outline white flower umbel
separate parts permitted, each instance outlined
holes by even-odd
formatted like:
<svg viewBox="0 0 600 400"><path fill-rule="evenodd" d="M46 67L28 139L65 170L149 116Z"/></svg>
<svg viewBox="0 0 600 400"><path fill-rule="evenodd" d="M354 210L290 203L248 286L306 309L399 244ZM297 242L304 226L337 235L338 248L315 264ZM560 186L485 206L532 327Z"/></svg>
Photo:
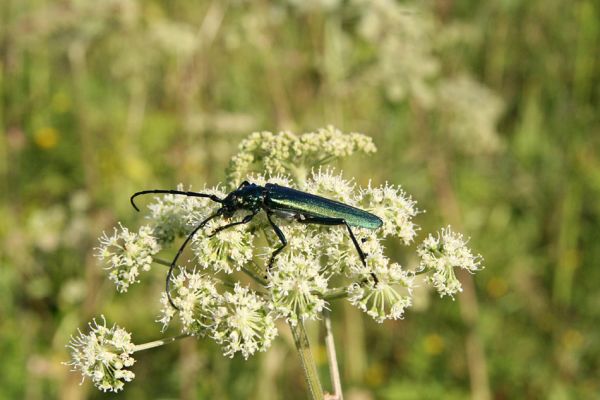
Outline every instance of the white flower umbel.
<svg viewBox="0 0 600 400"><path fill-rule="evenodd" d="M344 271L347 277L354 281L358 282L369 279L379 271L386 271L390 260L384 254L384 248L379 239L366 229L358 232L358 237L362 237L361 242L361 248L365 254L366 258L366 266L361 260L355 248L350 239L346 239L346 252L344 256Z"/></svg>
<svg viewBox="0 0 600 400"><path fill-rule="evenodd" d="M314 257L317 253L317 248L320 244L321 237L316 233L315 228L308 225L298 223L293 220L288 220L284 218L279 218L275 216L272 220L279 226L287 241L287 244L283 251L278 254L276 260L286 263L293 263L295 258L300 257ZM267 264L273 251L281 246L281 242L273 230L269 226L266 230L267 236L271 245L264 250L261 254Z"/></svg>
<svg viewBox="0 0 600 400"><path fill-rule="evenodd" d="M134 379L135 374L126 368L133 366L135 360L131 356L135 350L135 346L131 341L131 334L114 324L111 328L106 328L106 319L102 316L102 322L98 323L95 319L89 325L89 333L78 332L78 335L72 337L70 342L67 346L71 351L71 362L67 363L74 371L78 370L82 373L83 379L90 378L96 387L102 391L118 392L123 389L124 384Z"/></svg>
<svg viewBox="0 0 600 400"><path fill-rule="evenodd" d="M454 268L462 268L472 273L482 269L481 262L483 258L479 255L474 255L467 246L462 234L453 232L449 226L446 228L442 228L436 237L430 234L419 247L417 251L420 258L420 271L425 271L429 273L426 277L426 281L431 284L437 290L441 297L447 295L452 296L456 293L462 291L462 287L460 282L455 275Z"/></svg>
<svg viewBox="0 0 600 400"><path fill-rule="evenodd" d="M223 295L221 304L213 314L214 326L211 335L216 342L222 345L225 356L232 357L239 351L245 359L257 351L265 351L270 345L277 332L272 316L268 311L266 303L254 292L236 283L233 292L227 292Z"/></svg>
<svg viewBox="0 0 600 400"><path fill-rule="evenodd" d="M156 197L154 202L148 205L150 212L149 218L152 222L155 237L163 244L168 244L174 241L178 237L187 236L196 225L194 223L205 218L210 212L215 210L219 205L206 198L191 197L180 195L167 194ZM220 197L223 197L223 193L217 188L205 188L200 192L211 194L215 194ZM185 190L182 184L179 184L176 189L180 191Z"/></svg>
<svg viewBox="0 0 600 400"><path fill-rule="evenodd" d="M317 165L322 164L323 157L345 157L357 152L362 152L366 154L374 153L376 149L371 137L358 133L345 133L331 125L324 128L320 128L315 132L311 132L301 135L293 145L293 149L295 154L306 159L314 159L313 164Z"/></svg>
<svg viewBox="0 0 600 400"><path fill-rule="evenodd" d="M106 269L109 270L109 279L113 281L116 285L117 291L122 292L126 292L131 284L138 282L138 276L141 271L149 271L153 260L153 256L161 250L161 246L153 235L153 229L148 226L142 226L137 233L130 231L119 223L119 229L115 228L113 234L109 236L105 232L100 239L100 245L97 249L97 256L104 264Z"/></svg>
<svg viewBox="0 0 600 400"><path fill-rule="evenodd" d="M334 159L347 156L357 152L368 154L376 152L376 148L370 137L359 133L344 133L332 126L300 135L287 131L277 133L267 132L254 132L240 144L238 153L231 160L228 171L228 180L234 185L239 184L244 178L254 172L263 173L268 176L285 175L293 175L296 179L303 181L306 175L311 169Z"/></svg>
<svg viewBox="0 0 600 400"><path fill-rule="evenodd" d="M336 200L351 205L355 205L355 196L354 194L355 184L343 178L342 173L336 174L332 168L320 168L316 170L313 170L307 181L304 185L304 190L311 193L330 199Z"/></svg>
<svg viewBox="0 0 600 400"><path fill-rule="evenodd" d="M240 225L223 230L214 235L212 235L218 227L243 219L237 212L230 220L226 220L219 218L211 221L200 231L193 237L191 247L196 257L198 264L204 269L211 269L216 272L222 271L228 274L238 271L252 259L253 255L253 246L254 236L250 230L248 230L248 225Z"/></svg>
<svg viewBox="0 0 600 400"><path fill-rule="evenodd" d="M412 305L413 274L403 269L399 264L395 263L390 264L381 258L380 263L373 271L377 277L377 283L371 280L353 284L348 287L348 296L349 301L374 319L380 323L387 319L399 319L403 318L405 309Z"/></svg>
<svg viewBox="0 0 600 400"><path fill-rule="evenodd" d="M416 202L399 187L395 187L387 184L379 187L373 187L369 184L367 188L361 190L359 196L360 200L359 203L369 211L380 217L383 221L383 225L379 232L385 237L390 236L394 236L398 238L405 244L410 244L416 235L417 227L412 220L417 214Z"/></svg>
<svg viewBox="0 0 600 400"><path fill-rule="evenodd" d="M212 327L214 322L212 317L221 301L221 297L216 288L216 283L215 279L208 275L203 275L195 271L190 272L180 269L178 273L173 276L171 282L171 294L173 302L180 312L178 312L182 325L182 332L191 335L205 335ZM157 321L163 323L163 330L165 329L174 316L176 311L169 301L166 292L161 295L161 318Z"/></svg>
<svg viewBox="0 0 600 400"><path fill-rule="evenodd" d="M441 80L438 89L438 102L437 109L444 126L458 151L464 152L474 155L484 155L497 152L502 148L501 138L496 127L504 107L500 97L494 92L472 78L464 75L451 79ZM471 112L476 106L477 112Z"/></svg>
<svg viewBox="0 0 600 400"><path fill-rule="evenodd" d="M269 274L268 279L272 306L280 316L285 317L288 323L295 325L299 319L318 319L326 304L322 296L327 289L327 278L318 260L300 255L286 260L277 260Z"/></svg>

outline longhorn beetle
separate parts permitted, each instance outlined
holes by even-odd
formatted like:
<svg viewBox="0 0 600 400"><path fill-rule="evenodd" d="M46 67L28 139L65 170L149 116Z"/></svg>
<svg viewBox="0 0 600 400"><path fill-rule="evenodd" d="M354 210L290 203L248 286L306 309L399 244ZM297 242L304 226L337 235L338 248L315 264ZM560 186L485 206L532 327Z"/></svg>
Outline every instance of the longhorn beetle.
<svg viewBox="0 0 600 400"><path fill-rule="evenodd" d="M281 244L271 255L267 268L270 271L276 256L287 246L287 240L280 228L273 222L272 215L293 219L300 223L324 225L345 225L362 263L366 266L366 258L350 226L375 230L382 226L382 220L375 215L365 211L340 202L297 190L275 184L267 183L265 187L244 181L238 188L230 193L223 200L215 195L188 191L170 190L148 190L137 192L131 196L130 201L133 207L139 212L134 200L137 196L148 194L171 194L207 198L222 205L215 213L209 216L193 229L181 246L170 265L166 281L166 290L169 301L173 307L177 309L170 295L170 282L177 260L192 237L210 221L220 216L230 218L239 210L246 210L251 213L240 220L219 227L209 235L211 237L224 230L234 226L248 223L263 209L270 224ZM373 280L377 283L376 275L372 273Z"/></svg>

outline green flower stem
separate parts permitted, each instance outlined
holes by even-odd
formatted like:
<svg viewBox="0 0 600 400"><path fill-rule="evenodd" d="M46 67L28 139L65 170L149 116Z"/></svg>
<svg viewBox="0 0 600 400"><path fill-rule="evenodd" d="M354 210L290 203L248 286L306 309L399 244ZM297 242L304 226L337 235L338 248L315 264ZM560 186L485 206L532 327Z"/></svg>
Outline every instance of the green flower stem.
<svg viewBox="0 0 600 400"><path fill-rule="evenodd" d="M244 272L261 285L266 286L266 281L261 278L256 274L250 270L246 268L243 268L243 272ZM157 258L153 258L153 262L162 265L166 266L170 266L171 264L170 262ZM227 281L220 282L225 286L230 288L234 288L235 284L231 282ZM264 292L263 292L258 291L262 294L264 294Z"/></svg>
<svg viewBox="0 0 600 400"><path fill-rule="evenodd" d="M313 400L324 400L324 395L323 390L318 375L318 373L314 359L312 355L307 335L303 324L300 319L295 326L291 324L290 325L294 340L295 345L301 360L308 386Z"/></svg>
<svg viewBox="0 0 600 400"><path fill-rule="evenodd" d="M171 263L171 262L157 258L153 258L153 262L155 262L155 263L170 267Z"/></svg>
<svg viewBox="0 0 600 400"><path fill-rule="evenodd" d="M327 301L333 300L340 299L347 297L347 287L343 287L341 288L337 288L326 291L323 296L323 299Z"/></svg>
<svg viewBox="0 0 600 400"><path fill-rule="evenodd" d="M134 353L140 351L162 346L184 338L189 337L189 335L179 335L179 336L163 339L150 342L138 345L135 345L134 349L133 350Z"/></svg>
<svg viewBox="0 0 600 400"><path fill-rule="evenodd" d="M250 269L246 267L243 267L242 270L245 273L257 282L263 286L267 286L267 281ZM254 267L255 266L257 265L253 263Z"/></svg>
<svg viewBox="0 0 600 400"><path fill-rule="evenodd" d="M323 295L323 299L327 301L339 299L346 298L348 294L348 287L340 287L342 288L337 288L326 291ZM364 280L360 282L362 285L369 284L368 280L364 279L366 280Z"/></svg>

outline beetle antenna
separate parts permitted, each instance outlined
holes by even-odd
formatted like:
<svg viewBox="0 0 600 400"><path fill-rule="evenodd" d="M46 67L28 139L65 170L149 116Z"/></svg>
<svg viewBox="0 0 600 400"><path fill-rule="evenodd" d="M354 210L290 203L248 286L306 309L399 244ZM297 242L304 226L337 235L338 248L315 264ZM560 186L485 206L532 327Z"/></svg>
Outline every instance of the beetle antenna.
<svg viewBox="0 0 600 400"><path fill-rule="evenodd" d="M170 284L174 269L176 265L178 259L182 253L184 249L193 236L211 220L219 216L223 213L223 208L219 208L215 213L208 217L199 224L187 237L183 243L180 247L176 255L170 265L166 280L166 291L168 299L170 303L175 309L179 310L179 308L175 305L170 292Z"/></svg>
<svg viewBox="0 0 600 400"><path fill-rule="evenodd" d="M162 190L156 189L158 190L148 190L140 191L135 193L131 196L130 201L135 210L139 212L139 209L135 203L134 199L138 196L148 194L169 194L182 195L192 197L210 198L213 201L220 203L224 203L222 199L215 195L196 192L187 191L171 190Z"/></svg>

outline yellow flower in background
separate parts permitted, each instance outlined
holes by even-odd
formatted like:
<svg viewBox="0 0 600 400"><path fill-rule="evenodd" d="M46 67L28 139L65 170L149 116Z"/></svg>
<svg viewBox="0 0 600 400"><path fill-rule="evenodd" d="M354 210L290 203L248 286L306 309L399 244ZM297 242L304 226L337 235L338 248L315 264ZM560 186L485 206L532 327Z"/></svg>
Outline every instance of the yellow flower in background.
<svg viewBox="0 0 600 400"><path fill-rule="evenodd" d="M375 363L368 368L365 375L365 381L368 385L376 387L381 385L385 379L385 370L383 366L379 363Z"/></svg>
<svg viewBox="0 0 600 400"><path fill-rule="evenodd" d="M583 335L580 331L573 329L568 329L562 334L561 339L561 344L568 350L577 350L583 346L585 339Z"/></svg>
<svg viewBox="0 0 600 400"><path fill-rule="evenodd" d="M438 355L444 350L445 346L445 342L442 336L438 334L428 334L423 340L423 344L425 352L431 355Z"/></svg>
<svg viewBox="0 0 600 400"><path fill-rule="evenodd" d="M59 133L55 128L51 127L42 127L35 132L34 137L34 141L37 146L43 149L52 149L57 145L59 137Z"/></svg>

